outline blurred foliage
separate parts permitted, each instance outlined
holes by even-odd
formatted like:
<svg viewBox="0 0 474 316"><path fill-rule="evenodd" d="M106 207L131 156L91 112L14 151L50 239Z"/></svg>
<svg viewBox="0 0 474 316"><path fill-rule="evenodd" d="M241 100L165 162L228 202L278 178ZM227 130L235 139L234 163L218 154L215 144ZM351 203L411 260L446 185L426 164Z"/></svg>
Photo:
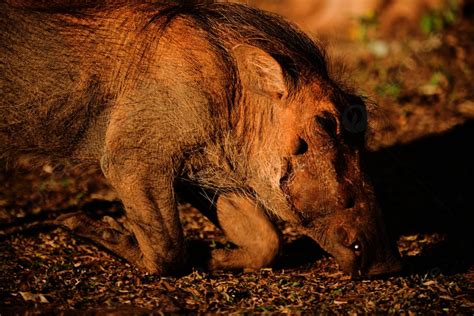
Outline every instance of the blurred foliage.
<svg viewBox="0 0 474 316"><path fill-rule="evenodd" d="M395 81L388 81L390 82L386 82L378 84L375 88L376 93L381 96L396 99L399 97L401 91L401 87L399 83Z"/></svg>
<svg viewBox="0 0 474 316"><path fill-rule="evenodd" d="M378 18L375 12L373 11L369 11L364 15L359 17L358 19L358 23L357 27L354 28L354 34L353 38L355 38L363 42L368 42L369 40L371 31L375 29L377 27L378 23Z"/></svg>
<svg viewBox="0 0 474 316"><path fill-rule="evenodd" d="M430 11L426 13L421 17L420 24L421 31L425 34L437 33L443 30L447 27L453 24L456 20L458 13L458 5L456 0L450 0L444 10L438 10Z"/></svg>

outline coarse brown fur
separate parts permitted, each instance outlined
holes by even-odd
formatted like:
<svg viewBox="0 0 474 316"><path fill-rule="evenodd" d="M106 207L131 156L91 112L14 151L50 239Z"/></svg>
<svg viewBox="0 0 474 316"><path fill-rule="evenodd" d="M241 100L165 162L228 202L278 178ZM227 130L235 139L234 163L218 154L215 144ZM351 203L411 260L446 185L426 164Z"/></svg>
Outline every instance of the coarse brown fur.
<svg viewBox="0 0 474 316"><path fill-rule="evenodd" d="M214 219L238 248L232 251L215 251L209 263L211 269L240 268L260 268L271 264L279 249L279 235L270 218L274 216L293 223L336 257L342 268L349 273L378 274L399 269L369 183L360 168L366 115L363 99L343 89L331 79L323 52L316 43L292 25L274 15L239 4L188 1L168 3L127 3L80 7L20 8L0 2L0 85L2 100L0 106L0 153L5 158L24 154L99 163L110 184L115 188L125 207L128 223L126 228L114 223L98 223L80 214L63 217L61 222L79 234L91 238L138 266L152 272L169 273L183 265L186 252L176 206L179 193L194 188L213 194L216 200L189 199L200 206L210 202L215 208Z"/></svg>

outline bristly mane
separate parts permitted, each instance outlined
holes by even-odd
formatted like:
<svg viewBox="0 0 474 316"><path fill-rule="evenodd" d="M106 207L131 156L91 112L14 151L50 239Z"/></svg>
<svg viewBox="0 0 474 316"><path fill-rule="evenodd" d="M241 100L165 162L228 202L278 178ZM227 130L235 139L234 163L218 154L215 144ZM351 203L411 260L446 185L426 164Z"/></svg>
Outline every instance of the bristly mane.
<svg viewBox="0 0 474 316"><path fill-rule="evenodd" d="M232 37L238 38L244 43L261 48L272 56L278 61L282 68L289 87L296 87L300 84L317 76L323 79L328 79L327 61L325 51L314 41L294 25L275 14L250 7L244 4L232 3L210 0L112 0L87 0L71 2L67 0L53 0L50 5L40 5L32 10L52 13L81 14L84 9L107 8L129 4L144 4L145 10L156 11L147 25L157 22L162 32L178 17L190 20L207 33L209 41L214 48L225 52L225 40ZM223 56L224 60L229 57Z"/></svg>
<svg viewBox="0 0 474 316"><path fill-rule="evenodd" d="M256 9L243 4L230 3L220 3L213 1L185 1L159 1L154 4L159 11L148 23L159 22L164 30L177 17L191 20L207 33L210 43L218 50L226 52L225 41L229 38L239 39L244 43L258 47L265 51L278 61L281 66L288 84L290 88L296 88L317 76L322 79L328 79L328 74L325 51L304 33L292 24L286 21L277 15Z"/></svg>

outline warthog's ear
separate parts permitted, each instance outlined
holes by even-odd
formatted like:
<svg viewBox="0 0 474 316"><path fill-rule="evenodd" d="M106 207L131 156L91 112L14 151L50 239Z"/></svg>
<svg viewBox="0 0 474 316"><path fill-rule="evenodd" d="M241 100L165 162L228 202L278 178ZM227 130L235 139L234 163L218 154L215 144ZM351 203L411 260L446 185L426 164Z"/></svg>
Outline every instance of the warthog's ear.
<svg viewBox="0 0 474 316"><path fill-rule="evenodd" d="M271 56L266 52L256 47L244 44L236 46L233 50L233 54L237 64L241 80L244 88L259 94L281 99L288 95L287 87L285 81L282 69L279 63Z"/></svg>

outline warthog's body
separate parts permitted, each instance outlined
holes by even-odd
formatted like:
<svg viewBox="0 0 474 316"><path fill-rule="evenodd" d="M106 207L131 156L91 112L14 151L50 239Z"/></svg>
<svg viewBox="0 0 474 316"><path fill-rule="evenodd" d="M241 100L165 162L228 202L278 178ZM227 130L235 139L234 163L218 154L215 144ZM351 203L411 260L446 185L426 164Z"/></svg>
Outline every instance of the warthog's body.
<svg viewBox="0 0 474 316"><path fill-rule="evenodd" d="M397 268L371 189L360 169L359 152L364 146L365 109L361 98L342 89L330 79L321 50L305 35L277 17L241 5L231 4L197 4L177 5L143 4L74 9L58 8L36 10L13 8L0 3L0 154L6 158L26 154L99 163L110 184L115 188L125 207L129 230L99 223L78 215L64 219L63 223L77 232L102 244L134 264L151 272L166 273L181 265L186 257L183 236L176 206L178 192L188 191L183 197L202 207L199 190L215 196L216 218L226 234L238 247L233 250L215 250L209 263L210 268L257 268L270 265L279 249L279 235L268 216L272 215L293 223L334 256L345 271L374 274L392 271Z"/></svg>

